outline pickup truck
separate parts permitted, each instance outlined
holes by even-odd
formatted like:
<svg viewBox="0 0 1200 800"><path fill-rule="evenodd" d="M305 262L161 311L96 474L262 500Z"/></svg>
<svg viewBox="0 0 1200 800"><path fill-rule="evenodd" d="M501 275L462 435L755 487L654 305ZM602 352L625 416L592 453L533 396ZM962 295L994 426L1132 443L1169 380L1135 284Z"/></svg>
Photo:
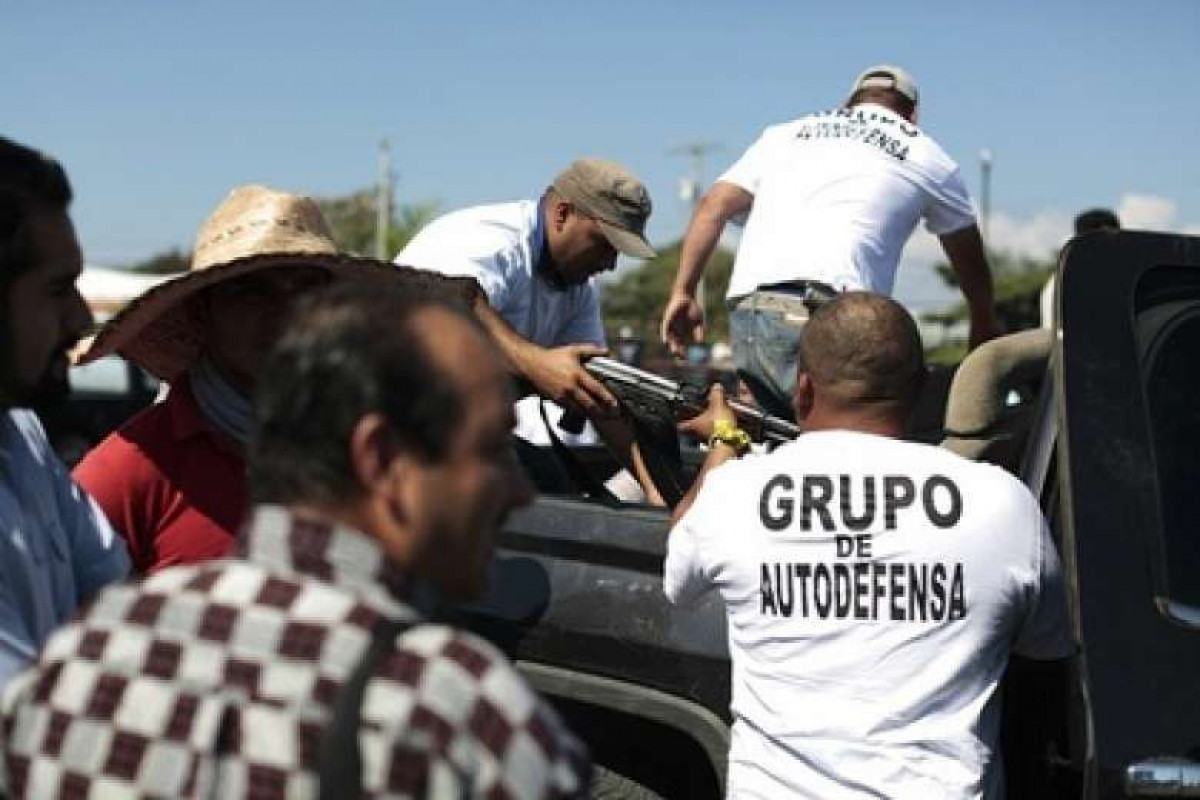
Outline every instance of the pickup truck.
<svg viewBox="0 0 1200 800"><path fill-rule="evenodd" d="M1005 676L1002 747L1009 797L1079 798L1200 796L1200 238L1136 232L1100 232L1071 241L1060 258L1054 330L1016 333L981 347L963 362L945 394L921 403L943 415L933 437L967 457L989 459L1014 471L1041 501L1064 561L1078 656L1051 666L1013 659ZM465 612L470 624L505 647L531 682L555 703L613 782L606 796L721 797L729 732L729 666L723 610L715 594L695 609L675 609L661 593L661 575L669 520L664 510L641 506L613 507L577 496L541 494L533 505L512 516L498 539L491 591L483 602Z"/></svg>

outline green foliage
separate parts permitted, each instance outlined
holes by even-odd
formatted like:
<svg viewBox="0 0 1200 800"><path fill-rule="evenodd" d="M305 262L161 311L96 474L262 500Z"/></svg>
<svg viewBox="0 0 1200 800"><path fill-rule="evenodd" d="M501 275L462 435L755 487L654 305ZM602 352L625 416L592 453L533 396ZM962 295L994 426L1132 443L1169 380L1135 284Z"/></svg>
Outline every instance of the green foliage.
<svg viewBox="0 0 1200 800"><path fill-rule="evenodd" d="M1006 331L1011 332L1037 327L1040 323L1040 294L1046 282L1055 269L1055 262L1051 259L1040 260L1014 257L1011 253L988 253L992 271L997 314ZM924 321L942 325L946 329L967 321L968 313L965 302L961 300L950 308L921 315ZM949 340L927 352L929 360L942 359L937 363L952 363L965 353L965 340ZM935 264L935 270L944 283L953 288L958 288L957 278L949 263Z"/></svg>
<svg viewBox="0 0 1200 800"><path fill-rule="evenodd" d="M343 251L363 255L374 255L376 230L376 193L374 189L364 189L347 195L327 198L318 198L317 202L330 226L339 249ZM436 217L440 209L440 203L427 201L393 208L387 244L387 258L393 257L415 236L417 232Z"/></svg>
<svg viewBox="0 0 1200 800"><path fill-rule="evenodd" d="M191 253L182 251L177 248L173 248L155 254L144 260L124 266L123 269L136 273L157 275L172 274L187 271L191 261Z"/></svg>
<svg viewBox="0 0 1200 800"><path fill-rule="evenodd" d="M615 341L620 330L628 326L644 342L650 354L663 351L659 341L659 327L662 313L678 268L681 242L677 242L657 249L658 255L606 285L603 294L603 314L609 340ZM705 272L706 290L705 304L708 342L728 341L728 314L724 303L734 259L732 252L719 247L710 259Z"/></svg>
<svg viewBox="0 0 1200 800"><path fill-rule="evenodd" d="M940 366L953 366L961 362L967 353L967 343L965 339L952 339L938 344L926 349L925 354L926 360L929 365Z"/></svg>

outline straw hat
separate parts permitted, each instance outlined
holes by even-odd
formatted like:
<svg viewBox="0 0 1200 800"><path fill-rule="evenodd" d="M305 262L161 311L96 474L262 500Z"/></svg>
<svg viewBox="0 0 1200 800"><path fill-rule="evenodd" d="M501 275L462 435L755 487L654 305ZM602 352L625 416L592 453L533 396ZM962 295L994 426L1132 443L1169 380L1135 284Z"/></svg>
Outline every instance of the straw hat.
<svg viewBox="0 0 1200 800"><path fill-rule="evenodd" d="M266 269L295 266L324 268L339 278L394 276L425 294L472 302L478 287L470 280L442 278L434 274L398 267L374 260L338 254L330 229L313 199L253 185L235 188L199 230L188 273L155 286L132 300L123 310L101 327L91 345L77 360L83 364L116 352L168 383L187 370L203 350L204 333L186 301L215 284Z"/></svg>

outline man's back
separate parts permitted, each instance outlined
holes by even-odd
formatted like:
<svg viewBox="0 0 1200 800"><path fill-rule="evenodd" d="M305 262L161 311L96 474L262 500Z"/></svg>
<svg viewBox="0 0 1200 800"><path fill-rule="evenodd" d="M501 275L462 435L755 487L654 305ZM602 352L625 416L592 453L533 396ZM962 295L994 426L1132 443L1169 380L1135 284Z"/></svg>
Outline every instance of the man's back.
<svg viewBox="0 0 1200 800"><path fill-rule="evenodd" d="M492 306L519 334L540 345L548 347L583 342L604 345L604 335L595 288L590 281L563 287L553 287L537 272L544 236L539 225L540 205L532 200L459 209L439 217L419 232L395 258L395 263L454 276L475 278Z"/></svg>
<svg viewBox="0 0 1200 800"><path fill-rule="evenodd" d="M738 261L728 296L747 295L759 286L803 278L823 281L840 289L864 289L890 295L900 252L918 221L924 217L931 232L939 235L973 224L973 214L957 166L933 139L896 113L880 105L869 103L811 115L771 127L720 180L739 186L755 196L738 251Z"/></svg>
<svg viewBox="0 0 1200 800"><path fill-rule="evenodd" d="M247 558L166 569L141 584L109 588L86 614L51 637L37 668L14 681L5 696L4 786L12 796L56 796L89 787L162 796L315 797L317 753L340 688L367 648L373 624L381 615L413 623L374 671L363 698L363 788L389 796L478 796L555 796L575 792L586 771L579 746L500 654L475 636L424 622L392 595L404 584L376 543L356 532L290 518L281 508L258 511L246 542Z"/></svg>
<svg viewBox="0 0 1200 800"><path fill-rule="evenodd" d="M851 793L922 797L995 796L1001 777L997 761L998 685L1011 647L1034 657L1062 657L1070 648L1060 637L1063 607L1037 601L1059 577L1056 558L1035 501L1011 475L931 447L841 430L809 433L770 456L725 466L708 475L704 492L674 533L665 581L668 594L683 597L710 584L721 590L729 612L735 724L731 754L732 796L840 796Z"/></svg>

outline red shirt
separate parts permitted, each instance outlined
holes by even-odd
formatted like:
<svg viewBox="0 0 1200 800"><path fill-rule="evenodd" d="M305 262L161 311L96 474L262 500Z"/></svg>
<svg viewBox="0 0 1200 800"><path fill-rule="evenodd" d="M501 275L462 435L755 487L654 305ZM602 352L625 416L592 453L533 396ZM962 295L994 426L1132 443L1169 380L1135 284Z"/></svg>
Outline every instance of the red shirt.
<svg viewBox="0 0 1200 800"><path fill-rule="evenodd" d="M115 529L125 538L135 571L144 574L175 564L188 564L226 556L232 553L237 531L247 508L246 469L241 449L233 439L212 429L200 414L187 378L175 382L166 400L139 413L87 454L73 472L74 479L97 500Z"/></svg>

